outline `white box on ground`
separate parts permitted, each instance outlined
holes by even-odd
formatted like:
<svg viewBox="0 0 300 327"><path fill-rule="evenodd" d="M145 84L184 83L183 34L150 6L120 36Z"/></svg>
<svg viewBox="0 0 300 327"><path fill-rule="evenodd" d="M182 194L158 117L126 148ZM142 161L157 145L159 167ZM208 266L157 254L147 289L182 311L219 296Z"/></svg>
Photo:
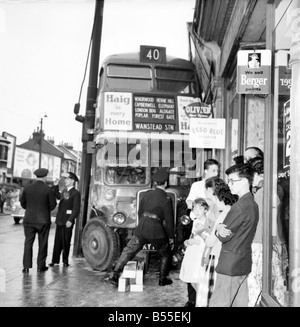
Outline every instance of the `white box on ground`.
<svg viewBox="0 0 300 327"><path fill-rule="evenodd" d="M130 287L130 291L133 292L143 292L143 285L141 284L131 284Z"/></svg>
<svg viewBox="0 0 300 327"><path fill-rule="evenodd" d="M124 274L123 274L119 277L118 288L118 292L126 292L129 287L129 279L124 277Z"/></svg>
<svg viewBox="0 0 300 327"><path fill-rule="evenodd" d="M136 274L137 262L135 261L128 261L123 270L123 274L122 274L124 278L136 278Z"/></svg>

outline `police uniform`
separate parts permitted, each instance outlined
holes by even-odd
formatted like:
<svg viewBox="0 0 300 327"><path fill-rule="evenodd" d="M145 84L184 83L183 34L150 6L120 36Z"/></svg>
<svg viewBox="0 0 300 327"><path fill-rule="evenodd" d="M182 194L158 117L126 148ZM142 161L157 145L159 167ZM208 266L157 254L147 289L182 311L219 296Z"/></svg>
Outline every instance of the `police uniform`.
<svg viewBox="0 0 300 327"><path fill-rule="evenodd" d="M53 252L52 261L48 266L54 266L54 264L59 264L60 260L60 256L62 252L62 257L63 263L65 267L69 266L68 260L70 249L73 228L74 226L75 220L79 214L80 210L80 193L73 185L70 189L65 189L60 193L57 185L54 189L57 198L60 200L57 214L55 224L56 222L56 228L54 244ZM68 172L65 177L68 177L78 183L78 178L73 172ZM73 224L69 227L66 227L67 220Z"/></svg>
<svg viewBox="0 0 300 327"><path fill-rule="evenodd" d="M25 187L20 197L21 206L25 209L25 213L23 223L25 238L23 260L23 272L27 273L32 266L32 249L36 234L38 234L39 250L38 249L37 265L38 271L44 271L48 269L46 266L46 262L49 232L51 223L51 212L56 206L57 202L54 194L51 189L42 179L47 176L49 170L41 168L34 171L34 173L39 179L32 184Z"/></svg>
<svg viewBox="0 0 300 327"><path fill-rule="evenodd" d="M153 190L147 191L141 201L138 214L140 219L138 226L136 228L133 236L124 249L114 269L113 273L107 280L116 286L119 276L127 262L133 258L143 247L146 244L151 243L156 250L161 259L160 266L160 274L159 285L163 286L173 283L170 279L167 278L169 265L171 258L171 249L168 241L174 239L174 218L173 214L172 201L167 195L163 188L158 186ZM168 179L169 175L166 169L160 169L153 175L153 180L159 185L163 185Z"/></svg>

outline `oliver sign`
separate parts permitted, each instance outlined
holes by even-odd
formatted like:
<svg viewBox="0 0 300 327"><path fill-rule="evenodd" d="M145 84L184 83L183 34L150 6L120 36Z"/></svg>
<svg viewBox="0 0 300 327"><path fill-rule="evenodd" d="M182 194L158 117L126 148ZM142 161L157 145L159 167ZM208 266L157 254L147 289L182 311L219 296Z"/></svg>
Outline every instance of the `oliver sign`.
<svg viewBox="0 0 300 327"><path fill-rule="evenodd" d="M242 50L238 52L237 69L237 93L242 94L269 94L271 90L271 50Z"/></svg>

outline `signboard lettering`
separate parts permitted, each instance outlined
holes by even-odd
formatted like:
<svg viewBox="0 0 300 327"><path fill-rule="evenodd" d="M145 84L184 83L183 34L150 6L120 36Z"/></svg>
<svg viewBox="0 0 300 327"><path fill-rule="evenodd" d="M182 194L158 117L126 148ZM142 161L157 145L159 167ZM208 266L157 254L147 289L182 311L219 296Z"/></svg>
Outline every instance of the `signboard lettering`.
<svg viewBox="0 0 300 327"><path fill-rule="evenodd" d="M109 130L117 130L128 131L132 130L132 93L114 92L106 92L104 98L104 129Z"/></svg>
<svg viewBox="0 0 300 327"><path fill-rule="evenodd" d="M190 135L189 146L192 148L210 148L215 149L213 148L224 149L225 147L225 119L195 118L190 118Z"/></svg>
<svg viewBox="0 0 300 327"><path fill-rule="evenodd" d="M133 95L133 112L134 130L145 131L173 132L177 131L176 110L175 98L173 97L152 96L138 95Z"/></svg>
<svg viewBox="0 0 300 327"><path fill-rule="evenodd" d="M271 50L242 50L238 52L237 75L237 93L242 94L269 94L271 89Z"/></svg>

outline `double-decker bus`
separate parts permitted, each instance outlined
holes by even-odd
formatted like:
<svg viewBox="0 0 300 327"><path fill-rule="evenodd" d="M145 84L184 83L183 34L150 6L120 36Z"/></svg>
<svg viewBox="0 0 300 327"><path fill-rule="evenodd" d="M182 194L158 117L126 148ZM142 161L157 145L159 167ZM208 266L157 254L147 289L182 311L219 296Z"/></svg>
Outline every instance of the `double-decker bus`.
<svg viewBox="0 0 300 327"><path fill-rule="evenodd" d="M170 175L167 193L173 199L174 217L178 220L177 206L179 201L185 199L205 157L204 150L200 154L189 147L189 117L210 117L212 113L211 106L200 103L200 94L195 67L190 61L165 55L167 50L162 47L140 46L140 52L135 53L111 55L105 59L101 65L95 122L94 148L88 210L88 220L82 233L82 247L84 256L92 268L99 270L105 270L110 268L131 236L138 223L137 213L139 202L145 191L153 187L152 174L160 167L168 167Z"/></svg>

